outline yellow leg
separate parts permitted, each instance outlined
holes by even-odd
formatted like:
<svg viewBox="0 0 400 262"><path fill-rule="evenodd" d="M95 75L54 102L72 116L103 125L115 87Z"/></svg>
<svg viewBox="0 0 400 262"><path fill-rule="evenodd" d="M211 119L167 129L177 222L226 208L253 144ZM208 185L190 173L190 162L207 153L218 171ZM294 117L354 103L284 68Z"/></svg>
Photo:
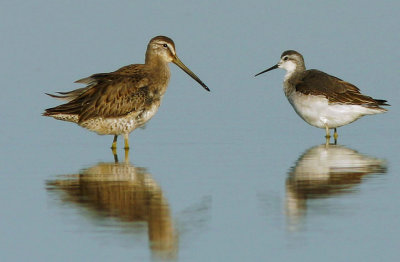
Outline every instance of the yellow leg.
<svg viewBox="0 0 400 262"><path fill-rule="evenodd" d="M337 130L338 129L334 128L334 144L337 145L337 141L338 135Z"/></svg>
<svg viewBox="0 0 400 262"><path fill-rule="evenodd" d="M116 163L118 162L118 158L116 149L117 147L117 140L118 136L116 135L114 135L114 137L113 142L111 147L113 155L114 155L114 159Z"/></svg>
<svg viewBox="0 0 400 262"><path fill-rule="evenodd" d="M129 163L129 149L125 149L125 163Z"/></svg>
<svg viewBox="0 0 400 262"><path fill-rule="evenodd" d="M112 152L114 157L114 162L116 163L120 162L118 161L118 157L115 147L113 150L112 148Z"/></svg>
<svg viewBox="0 0 400 262"><path fill-rule="evenodd" d="M129 134L124 134L125 147L124 148L125 150L129 150Z"/></svg>
<svg viewBox="0 0 400 262"><path fill-rule="evenodd" d="M113 143L112 144L111 149L113 149L113 152L117 147L117 140L118 136L116 135L114 135Z"/></svg>
<svg viewBox="0 0 400 262"><path fill-rule="evenodd" d="M325 127L326 131L326 136L325 136L328 140L330 137L330 132L328 127L327 126Z"/></svg>

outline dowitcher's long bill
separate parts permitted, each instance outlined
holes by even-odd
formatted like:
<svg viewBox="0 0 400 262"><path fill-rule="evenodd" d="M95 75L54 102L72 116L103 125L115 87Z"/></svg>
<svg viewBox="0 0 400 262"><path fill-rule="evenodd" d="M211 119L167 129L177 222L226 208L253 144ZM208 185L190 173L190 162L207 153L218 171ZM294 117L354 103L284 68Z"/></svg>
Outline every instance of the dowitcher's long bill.
<svg viewBox="0 0 400 262"><path fill-rule="evenodd" d="M386 100L375 99L365 95L361 94L359 89L355 86L347 82L318 70L313 69L306 70L303 56L299 53L293 50L289 50L282 53L280 61L275 65L255 75L256 76L281 67L287 71L284 79L283 88L286 96L296 112L304 121L313 126L325 129L327 138L330 137L329 129L335 129L334 136L336 141L337 137L336 128L351 123L363 116L386 112L388 110L380 106L389 106Z"/></svg>
<svg viewBox="0 0 400 262"><path fill-rule="evenodd" d="M100 73L75 81L88 86L68 92L58 92L58 95L49 95L69 102L53 108L46 109L43 115L57 119L76 123L81 126L102 135L114 135L112 148L116 149L117 135L124 135L125 141L125 149L129 148L128 136L130 132L143 125L153 117L158 109L169 82L170 76L169 62L173 62L200 84L205 90L210 91L208 87L188 68L183 64L176 54L174 42L170 38L163 36L157 36L149 41L145 57L145 64L128 65L110 73Z"/></svg>

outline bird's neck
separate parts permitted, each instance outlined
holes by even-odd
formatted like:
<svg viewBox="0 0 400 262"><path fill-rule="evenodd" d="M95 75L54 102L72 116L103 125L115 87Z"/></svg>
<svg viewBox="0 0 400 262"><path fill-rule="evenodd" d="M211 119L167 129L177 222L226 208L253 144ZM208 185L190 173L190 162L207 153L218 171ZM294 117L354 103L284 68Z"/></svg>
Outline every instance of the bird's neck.
<svg viewBox="0 0 400 262"><path fill-rule="evenodd" d="M163 59L158 56L146 56L146 60L145 63L147 67L151 69L152 73L159 75L157 76L159 77L163 76L168 78L169 80L170 75L170 71L168 63Z"/></svg>
<svg viewBox="0 0 400 262"><path fill-rule="evenodd" d="M146 65L148 69L149 74L151 75L150 79L152 80L154 89L153 91L159 95L160 96L162 96L165 92L167 88L169 82L170 76L170 69L168 63L156 56L146 56Z"/></svg>
<svg viewBox="0 0 400 262"><path fill-rule="evenodd" d="M303 73L306 69L304 65L302 65L291 63L290 66L285 67L286 71L285 78L284 76L284 81L290 81L290 79L295 78Z"/></svg>
<svg viewBox="0 0 400 262"><path fill-rule="evenodd" d="M283 83L284 91L285 94L288 98L294 91L295 93L295 87L297 82L302 78L304 71L305 73L305 68L304 66L302 67L296 67L292 69L294 70L287 70L286 74L284 78L284 85Z"/></svg>

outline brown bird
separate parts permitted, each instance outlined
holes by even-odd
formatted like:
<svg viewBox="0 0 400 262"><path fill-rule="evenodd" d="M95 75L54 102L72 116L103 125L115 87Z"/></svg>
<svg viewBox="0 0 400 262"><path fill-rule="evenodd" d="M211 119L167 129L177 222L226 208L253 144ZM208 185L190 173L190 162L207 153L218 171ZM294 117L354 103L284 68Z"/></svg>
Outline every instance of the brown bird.
<svg viewBox="0 0 400 262"><path fill-rule="evenodd" d="M189 69L185 66L177 56L173 40L164 36L157 36L149 41L145 57L145 64L136 64L125 66L111 73L100 73L75 81L86 85L86 87L66 92L58 92L59 95L47 94L52 97L68 101L67 103L52 108L46 109L43 115L52 117L59 120L72 122L101 135L115 135L111 148L115 151L118 135L124 135L125 149L129 149L129 134L137 128L142 126L154 116L158 109L169 82L170 76L169 62L173 62L195 80L209 92L209 88Z"/></svg>
<svg viewBox="0 0 400 262"><path fill-rule="evenodd" d="M389 106L386 100L375 99L369 96L363 95L357 87L347 82L316 69L306 70L303 56L299 53L293 50L289 50L282 53L280 61L275 65L255 75L256 76L278 68L284 68L287 72L284 79L283 87L285 95L296 112L304 121L313 126L325 129L327 138L330 137L329 129L334 129L334 138L337 139L337 133L336 128L350 123L365 115L372 115L386 112L388 110L380 106Z"/></svg>

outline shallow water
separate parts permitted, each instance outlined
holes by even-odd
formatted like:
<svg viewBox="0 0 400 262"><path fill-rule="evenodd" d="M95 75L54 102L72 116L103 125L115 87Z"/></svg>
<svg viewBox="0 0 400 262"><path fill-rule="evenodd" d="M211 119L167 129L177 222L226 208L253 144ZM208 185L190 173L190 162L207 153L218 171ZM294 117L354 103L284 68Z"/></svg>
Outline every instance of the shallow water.
<svg viewBox="0 0 400 262"><path fill-rule="evenodd" d="M398 23L398 3L387 4L371 3L360 12L358 3L315 4L310 10L299 4L244 2L193 5L174 2L171 6L149 3L117 5L108 3L62 4L44 2L36 3L10 3L1 8L3 43L0 68L4 74L0 99L0 211L0 261L290 261L397 261L399 256L400 231L399 178L400 164L399 116L399 61L389 50L396 50L400 36L392 31ZM123 65L143 61L145 47L149 39L161 32L174 38L180 59L212 89L210 94L175 66L171 65L172 80L159 111L146 127L130 134L131 151L125 156L122 138L118 145L118 162L110 151L113 136L99 136L73 124L42 117L42 110L60 103L42 94L46 92L63 91L81 87L71 82L94 73L112 71ZM318 68L356 84L363 92L374 97L388 99L391 106L388 113L366 117L339 129L338 145L325 145L324 130L309 126L297 116L283 95L282 86L283 71L278 71L254 78L254 74L276 63L283 50L293 48L302 52L309 68ZM139 21L148 21L143 31L133 27ZM293 15L298 20L298 27L291 26ZM365 27L366 18L374 22ZM150 21L146 20L149 13L154 18Z"/></svg>
<svg viewBox="0 0 400 262"><path fill-rule="evenodd" d="M196 144L167 144L149 147L155 152L134 162L136 150L126 157L121 151L116 163L110 151L103 149L96 157L75 153L76 157L69 156L71 148L63 152L49 162L44 159L37 162L24 162L37 167L4 178L2 199L7 200L6 211L2 221L4 234L13 237L5 239L5 249L11 261L38 257L50 260L66 261L78 256L80 260L93 259L104 261L116 255L119 259L136 261L157 260L181 261L228 260L239 261L243 259L257 260L272 257L278 260L295 259L317 259L328 256L327 261L339 261L367 259L376 260L383 251L386 257L394 259L397 255L397 218L400 212L397 203L397 168L392 159L359 152L348 146L323 144L310 147L294 154L294 147L273 144L275 148L282 146L282 150L269 155L270 146L264 144L218 145ZM206 155L202 163L195 161L197 155ZM16 251L22 247L26 248L24 253ZM71 158L70 165L62 159ZM156 147L164 148L160 153ZM106 161L92 160L101 158Z"/></svg>

